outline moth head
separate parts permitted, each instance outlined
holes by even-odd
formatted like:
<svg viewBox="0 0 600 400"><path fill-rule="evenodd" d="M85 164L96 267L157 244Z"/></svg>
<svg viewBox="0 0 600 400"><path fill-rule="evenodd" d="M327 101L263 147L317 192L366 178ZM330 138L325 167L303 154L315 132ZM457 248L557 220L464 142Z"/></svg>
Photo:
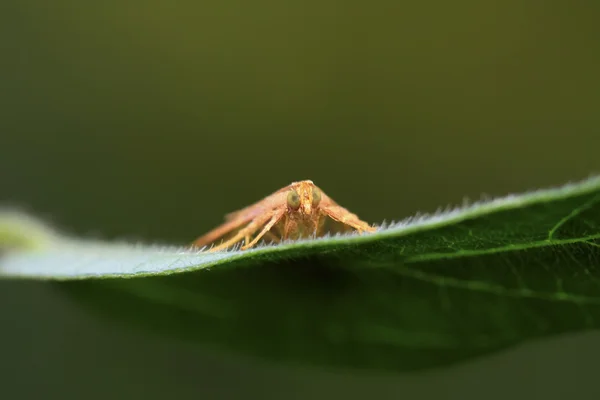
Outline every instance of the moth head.
<svg viewBox="0 0 600 400"><path fill-rule="evenodd" d="M317 187L310 181L304 181L294 184L289 191L287 197L287 205L290 210L299 212L305 215L311 215L318 207L321 200L321 193Z"/></svg>

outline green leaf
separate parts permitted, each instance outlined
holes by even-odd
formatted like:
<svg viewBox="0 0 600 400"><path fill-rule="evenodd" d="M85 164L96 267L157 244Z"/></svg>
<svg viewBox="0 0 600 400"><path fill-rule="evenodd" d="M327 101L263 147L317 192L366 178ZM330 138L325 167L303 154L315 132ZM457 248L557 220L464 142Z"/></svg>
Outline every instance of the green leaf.
<svg viewBox="0 0 600 400"><path fill-rule="evenodd" d="M429 216L419 216L379 229L375 234L328 237L242 251L206 253L181 248L98 242L65 237L25 216L8 212L0 215L0 275L11 279L51 279L64 293L104 315L154 331L226 350L288 364L395 371L408 371L442 366L490 353L528 340L600 327L600 176L577 183L478 203Z"/></svg>

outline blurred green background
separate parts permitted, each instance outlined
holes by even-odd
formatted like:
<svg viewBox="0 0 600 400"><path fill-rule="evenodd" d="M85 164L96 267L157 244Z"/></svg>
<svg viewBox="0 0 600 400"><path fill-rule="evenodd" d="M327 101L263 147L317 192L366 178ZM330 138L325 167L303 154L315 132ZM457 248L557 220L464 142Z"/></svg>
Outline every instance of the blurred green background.
<svg viewBox="0 0 600 400"><path fill-rule="evenodd" d="M589 1L506 1L342 2L211 1L201 2L132 1L4 0L0 8L0 203L35 213L68 233L100 238L183 244L221 222L224 214L246 205L295 180L311 179L332 197L370 223L395 220L485 194L498 195L564 183L600 171L597 153L600 143L600 3ZM592 334L531 345L463 366L418 377L359 377L337 373L294 371L204 353L201 349L103 324L41 284L0 282L0 387L6 399L53 398L229 398L292 399L344 397L413 398L563 398L577 391L579 398L600 398L594 371L600 352L600 336Z"/></svg>

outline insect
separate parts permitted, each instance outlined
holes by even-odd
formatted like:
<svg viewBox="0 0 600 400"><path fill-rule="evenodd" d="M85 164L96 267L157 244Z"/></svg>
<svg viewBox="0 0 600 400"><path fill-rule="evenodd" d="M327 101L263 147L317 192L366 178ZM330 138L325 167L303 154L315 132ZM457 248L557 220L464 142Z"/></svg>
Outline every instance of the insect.
<svg viewBox="0 0 600 400"><path fill-rule="evenodd" d="M312 235L322 236L328 217L340 225L342 230L354 229L360 233L365 232L374 232L376 228L361 220L355 215L337 204L310 180L301 180L282 188L263 199L247 207L226 215L223 224L196 239L191 245L195 247L200 247L210 244L223 237L229 235L226 239L216 246L208 250L212 252L226 249L243 240L242 250L248 249L254 246L263 238L269 238L275 242L282 240L306 238Z"/></svg>

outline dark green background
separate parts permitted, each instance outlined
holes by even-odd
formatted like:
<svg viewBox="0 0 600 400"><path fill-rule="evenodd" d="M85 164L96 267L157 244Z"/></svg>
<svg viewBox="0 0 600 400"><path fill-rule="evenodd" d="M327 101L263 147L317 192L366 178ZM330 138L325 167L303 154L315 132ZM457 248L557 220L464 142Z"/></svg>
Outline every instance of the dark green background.
<svg viewBox="0 0 600 400"><path fill-rule="evenodd" d="M312 179L336 200L369 222L393 220L486 194L499 195L580 179L600 170L598 155L600 140L600 3L589 1L507 1L341 2L211 1L207 2L7 0L0 5L0 202L36 213L65 231L105 239L124 239L183 244L221 222L223 214L244 206L297 179ZM0 388L3 398L107 398L185 398L259 398L263 399L443 397L531 398L600 398L596 380L600 348L598 333L553 340L520 348L463 366L418 377L370 377L288 370L205 354L199 349L107 325L74 306L42 284L0 283Z"/></svg>

